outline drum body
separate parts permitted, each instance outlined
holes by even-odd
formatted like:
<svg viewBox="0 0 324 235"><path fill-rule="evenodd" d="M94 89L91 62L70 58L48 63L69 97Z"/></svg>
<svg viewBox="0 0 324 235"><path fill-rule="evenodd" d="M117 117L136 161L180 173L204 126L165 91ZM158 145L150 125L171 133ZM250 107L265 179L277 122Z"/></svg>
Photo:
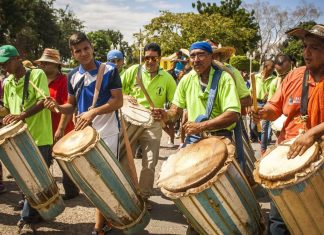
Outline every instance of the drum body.
<svg viewBox="0 0 324 235"><path fill-rule="evenodd" d="M164 194L172 199L180 211L185 215L189 222L199 234L204 234L208 235L217 234L261 234L264 230L263 220L260 208L254 196L250 187L234 157L235 148L230 143L230 141L216 137L212 137L190 145L181 150L176 154L169 157L165 164L163 165L158 184ZM221 144L219 141L226 143L226 155L223 162L213 162L216 158L220 159L218 155L211 156L212 162L203 158L206 153L205 149L210 149ZM179 189L179 186L174 187L172 181L184 182ZM219 165L216 170L208 169L208 165ZM188 162L188 172L180 165L186 165ZM205 159L207 165L200 168L199 165L203 163ZM207 170L205 175L199 170L204 168ZM197 155L201 155L203 161L197 160ZM170 170L172 165L179 169Z"/></svg>
<svg viewBox="0 0 324 235"><path fill-rule="evenodd" d="M324 217L324 158L317 150L316 146L306 151L307 156L297 156L295 159L287 160L287 154L289 150L289 146L284 146L280 145L259 162L258 161L254 174L256 181L268 190L269 194L276 205L291 234L324 234L324 225L323 221ZM290 173L272 174L269 170L269 174L262 174L263 169L262 161L266 161L266 157L271 158L278 163L277 168L278 168L283 165L289 166L293 165L293 169L297 169L296 171L292 170ZM281 155L286 158L285 163L273 157L278 154L279 148L283 149ZM305 157L308 158L303 164L296 162ZM277 167L273 166L272 165L273 170ZM270 165L266 162L263 162L267 165ZM295 168L297 164L299 169ZM286 145L292 144L288 142Z"/></svg>
<svg viewBox="0 0 324 235"><path fill-rule="evenodd" d="M123 117L125 121L126 129L130 144L133 147L136 142L138 137L144 132L145 128L147 128L151 126L154 120L152 118L150 110L146 109L142 106L138 104L136 105L132 104L129 100L129 96L124 96L123 105L121 109ZM123 133L121 131L120 138L120 155L121 157L126 156L126 151Z"/></svg>
<svg viewBox="0 0 324 235"><path fill-rule="evenodd" d="M54 219L58 215L63 212L65 207L54 179L50 173L48 168L45 162L27 129L27 125L22 122L8 125L0 130L0 159L14 178L18 186L22 190L31 206L37 210L43 219L48 220Z"/></svg>
<svg viewBox="0 0 324 235"><path fill-rule="evenodd" d="M142 231L149 222L150 218L142 200L138 195L128 175L125 174L119 163L114 155L107 146L100 138L98 133L90 126L81 131L72 131L55 144L53 148L53 154L63 169L88 198L101 212L106 219L115 227L122 230L126 233L132 234Z"/></svg>

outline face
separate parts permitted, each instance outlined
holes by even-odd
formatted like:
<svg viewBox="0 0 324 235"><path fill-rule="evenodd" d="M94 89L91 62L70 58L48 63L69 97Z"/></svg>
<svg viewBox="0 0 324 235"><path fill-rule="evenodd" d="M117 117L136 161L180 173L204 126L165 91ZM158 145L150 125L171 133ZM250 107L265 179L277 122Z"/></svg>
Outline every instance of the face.
<svg viewBox="0 0 324 235"><path fill-rule="evenodd" d="M263 69L264 73L269 75L269 74L273 73L274 69L274 63L271 61L266 61L264 64L264 65Z"/></svg>
<svg viewBox="0 0 324 235"><path fill-rule="evenodd" d="M111 60L110 61L110 62L116 65L116 66L119 71L121 70L123 65L124 65L124 60L122 59L113 59Z"/></svg>
<svg viewBox="0 0 324 235"><path fill-rule="evenodd" d="M315 37L306 37L304 40L304 46L303 55L307 69L314 70L318 70L324 67L324 39L320 39Z"/></svg>
<svg viewBox="0 0 324 235"><path fill-rule="evenodd" d="M15 57L11 57L10 59L3 63L0 63L0 69L6 73L12 74L16 74L15 73L18 67L19 58L17 56Z"/></svg>
<svg viewBox="0 0 324 235"><path fill-rule="evenodd" d="M58 67L58 65L54 63L49 62L41 61L38 66L38 67L44 71L46 75L51 74L57 71Z"/></svg>
<svg viewBox="0 0 324 235"><path fill-rule="evenodd" d="M92 46L88 41L84 41L71 47L71 51L72 55L76 61L77 61L82 65L90 64L93 60L94 59L93 55L94 51Z"/></svg>
<svg viewBox="0 0 324 235"><path fill-rule="evenodd" d="M153 51L149 50L150 51L145 51L144 58L146 70L151 73L157 72L159 67L160 60L160 56L159 56L157 51Z"/></svg>
<svg viewBox="0 0 324 235"><path fill-rule="evenodd" d="M195 49L191 51L190 52L190 60L192 64L193 69L200 75L209 70L212 62L212 54L200 49Z"/></svg>
<svg viewBox="0 0 324 235"><path fill-rule="evenodd" d="M288 60L284 60L284 61L280 63L276 63L275 67L276 71L280 74L279 75L285 74L291 70L291 62Z"/></svg>

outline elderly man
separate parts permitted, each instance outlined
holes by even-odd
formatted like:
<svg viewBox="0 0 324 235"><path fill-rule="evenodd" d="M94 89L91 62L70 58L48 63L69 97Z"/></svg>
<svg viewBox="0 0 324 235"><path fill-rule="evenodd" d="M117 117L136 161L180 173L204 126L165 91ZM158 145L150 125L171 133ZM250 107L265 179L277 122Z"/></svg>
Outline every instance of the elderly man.
<svg viewBox="0 0 324 235"><path fill-rule="evenodd" d="M149 43L144 48L144 59L145 63L144 66L140 65L134 65L127 69L121 77L122 81L123 91L124 94L134 97L138 103L148 109L152 108L148 99L151 99L155 108L163 108L164 103L172 101L176 87L176 83L170 74L159 66L161 55L161 49L159 45L155 43ZM158 161L160 142L162 134L162 127L160 121L155 121L151 126L145 129L143 133L139 136L138 141L142 150L142 168L139 181L141 192L148 209L151 210L151 205L148 199L152 195L154 179L155 168ZM147 97L141 88L139 82L142 83L150 98ZM135 150L135 146L131 147Z"/></svg>
<svg viewBox="0 0 324 235"><path fill-rule="evenodd" d="M306 66L295 69L286 76L279 88L269 102L262 108L253 114L254 121L265 120L274 120L282 114L286 115L287 119L278 139L279 144L285 140L298 136L302 130L307 132L299 136L295 142L290 148L289 157L294 157L303 153L316 141L323 137L324 133L324 25L315 25L310 31L299 28L294 29L287 32L288 35L297 37L302 40L304 45L303 54ZM273 203L271 203L271 208L269 216L269 234L290 234ZM308 96L302 91L304 87L308 92Z"/></svg>
<svg viewBox="0 0 324 235"><path fill-rule="evenodd" d="M184 76L179 83L172 103L173 103L169 111L159 110L154 110L154 115L157 119L161 118L165 121L171 120L175 121L180 118L183 109L187 109L188 113L188 121L183 127L187 135L195 135L207 131L214 135L225 136L231 138L233 129L238 118L241 110L240 102L234 82L230 74L212 66L212 47L206 42L196 42L191 45L190 50L190 59L193 66L193 70ZM219 80L214 103L210 111L210 117L205 118L200 122L195 122L198 117L205 114L213 78ZM215 77L215 73L219 73L219 75ZM189 137L186 143L190 143Z"/></svg>

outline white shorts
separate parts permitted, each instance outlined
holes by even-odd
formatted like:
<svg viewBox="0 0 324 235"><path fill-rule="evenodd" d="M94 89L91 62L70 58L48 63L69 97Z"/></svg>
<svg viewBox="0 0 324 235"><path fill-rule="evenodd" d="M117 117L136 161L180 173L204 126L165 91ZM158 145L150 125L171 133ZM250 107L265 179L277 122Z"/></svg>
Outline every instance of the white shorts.
<svg viewBox="0 0 324 235"><path fill-rule="evenodd" d="M119 158L118 154L119 146L119 134L114 134L116 135L104 136L106 137L101 137L105 143L109 148L118 160Z"/></svg>

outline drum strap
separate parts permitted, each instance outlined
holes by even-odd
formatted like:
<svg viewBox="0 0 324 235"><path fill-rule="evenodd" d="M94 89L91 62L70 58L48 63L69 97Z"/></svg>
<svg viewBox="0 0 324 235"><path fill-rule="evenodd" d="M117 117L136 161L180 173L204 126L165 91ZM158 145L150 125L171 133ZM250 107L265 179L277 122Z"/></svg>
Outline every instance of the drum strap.
<svg viewBox="0 0 324 235"><path fill-rule="evenodd" d="M98 74L97 74L95 87L93 99L92 104L89 108L89 110L95 108L99 95L100 90L106 66L105 63L101 63L98 70Z"/></svg>
<svg viewBox="0 0 324 235"><path fill-rule="evenodd" d="M27 70L27 71L24 78L23 91L22 102L21 107L21 111L25 110L24 109L24 103L27 98L28 100L29 95L28 92L29 80L31 72L31 70Z"/></svg>
<svg viewBox="0 0 324 235"><path fill-rule="evenodd" d="M307 113L308 107L308 102L309 84L308 82L309 78L309 72L307 69L304 74L303 82L302 87L301 108L300 106L300 108L301 118L304 119L305 117L305 121L306 121L308 117Z"/></svg>
<svg viewBox="0 0 324 235"><path fill-rule="evenodd" d="M142 65L139 65L138 68L136 79L137 82L143 92L146 99L148 101L151 108L154 108L154 104L149 95L147 91L142 82Z"/></svg>

